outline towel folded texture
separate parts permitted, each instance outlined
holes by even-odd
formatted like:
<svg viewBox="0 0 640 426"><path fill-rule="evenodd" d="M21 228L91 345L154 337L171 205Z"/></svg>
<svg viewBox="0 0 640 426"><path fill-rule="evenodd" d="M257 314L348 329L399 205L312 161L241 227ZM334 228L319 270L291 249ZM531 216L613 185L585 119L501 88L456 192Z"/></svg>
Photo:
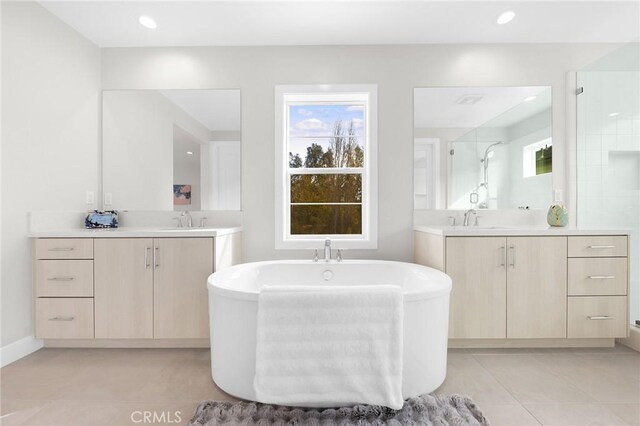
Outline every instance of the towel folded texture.
<svg viewBox="0 0 640 426"><path fill-rule="evenodd" d="M397 409L403 406L402 387L403 309L401 287L388 285L362 286L265 286L259 295L257 332L255 389L257 398L260 402L285 405L322 404L326 406L341 406L360 403L382 405Z"/></svg>

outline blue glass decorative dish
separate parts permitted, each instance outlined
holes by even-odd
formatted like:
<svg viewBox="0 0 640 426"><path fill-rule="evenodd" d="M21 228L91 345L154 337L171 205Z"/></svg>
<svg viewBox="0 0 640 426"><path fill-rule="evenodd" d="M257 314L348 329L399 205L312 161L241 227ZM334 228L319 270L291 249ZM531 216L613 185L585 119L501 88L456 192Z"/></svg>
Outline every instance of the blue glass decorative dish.
<svg viewBox="0 0 640 426"><path fill-rule="evenodd" d="M118 228L118 215L117 211L101 211L95 210L88 214L85 219L85 228L89 229L110 228Z"/></svg>

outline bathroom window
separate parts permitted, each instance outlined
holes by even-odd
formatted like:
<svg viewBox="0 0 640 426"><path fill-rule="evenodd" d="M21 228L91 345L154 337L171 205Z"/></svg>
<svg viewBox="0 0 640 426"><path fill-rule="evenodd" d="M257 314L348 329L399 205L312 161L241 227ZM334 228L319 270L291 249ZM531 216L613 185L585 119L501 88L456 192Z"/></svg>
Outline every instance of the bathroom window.
<svg viewBox="0 0 640 426"><path fill-rule="evenodd" d="M552 172L552 144L551 137L523 147L523 178L531 177Z"/></svg>
<svg viewBox="0 0 640 426"><path fill-rule="evenodd" d="M376 85L346 85L332 86L323 85L319 86L276 86L276 197L276 248L320 248L325 238L332 238L337 248L377 248L377 238L376 111Z"/></svg>

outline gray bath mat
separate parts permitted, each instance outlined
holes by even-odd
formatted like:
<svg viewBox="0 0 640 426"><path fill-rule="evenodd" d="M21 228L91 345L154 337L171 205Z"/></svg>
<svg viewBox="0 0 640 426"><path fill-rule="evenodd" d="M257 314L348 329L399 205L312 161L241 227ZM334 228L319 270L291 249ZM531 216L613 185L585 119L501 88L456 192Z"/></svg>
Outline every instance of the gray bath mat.
<svg viewBox="0 0 640 426"><path fill-rule="evenodd" d="M396 410L380 406L360 405L335 409L302 408L270 405L254 402L224 402L206 401L199 404L193 417L189 423L190 426L241 425L291 425L346 426L385 425L399 426L412 425L436 425L440 426L451 425L461 426L466 425L489 425L489 422L471 399L460 395L424 395L406 400L402 409Z"/></svg>

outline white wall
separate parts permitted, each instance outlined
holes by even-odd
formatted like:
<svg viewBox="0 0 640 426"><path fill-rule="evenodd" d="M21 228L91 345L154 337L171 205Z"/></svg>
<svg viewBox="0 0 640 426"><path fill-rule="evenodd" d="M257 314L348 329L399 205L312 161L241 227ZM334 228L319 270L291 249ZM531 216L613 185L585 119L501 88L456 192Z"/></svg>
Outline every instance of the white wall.
<svg viewBox="0 0 640 426"><path fill-rule="evenodd" d="M103 192L112 194L112 205L105 208L120 210L174 210L172 194L174 165L173 161L174 147L174 124L203 143L210 140L211 132L205 127L163 95L155 91L104 91L103 96Z"/></svg>
<svg viewBox="0 0 640 426"><path fill-rule="evenodd" d="M32 321L31 246L28 237L29 211L85 210L93 207L85 204L85 191L90 190L97 194L100 126L100 50L36 3L28 2L2 2L2 242L2 347L32 334Z"/></svg>
<svg viewBox="0 0 640 426"><path fill-rule="evenodd" d="M379 106L379 250L350 253L346 256L406 260L412 260L413 92L414 87L459 86L551 86L553 90L554 120L553 141L558 150L556 158L559 168L554 175L554 187L565 189L564 155L565 73L578 68L613 49L612 45L523 44L495 45L471 45L351 46L285 47L103 48L103 89L153 89L240 88L242 99L242 173L245 259L249 261L278 258L309 257L311 253L274 250L274 86L280 84L378 84Z"/></svg>

